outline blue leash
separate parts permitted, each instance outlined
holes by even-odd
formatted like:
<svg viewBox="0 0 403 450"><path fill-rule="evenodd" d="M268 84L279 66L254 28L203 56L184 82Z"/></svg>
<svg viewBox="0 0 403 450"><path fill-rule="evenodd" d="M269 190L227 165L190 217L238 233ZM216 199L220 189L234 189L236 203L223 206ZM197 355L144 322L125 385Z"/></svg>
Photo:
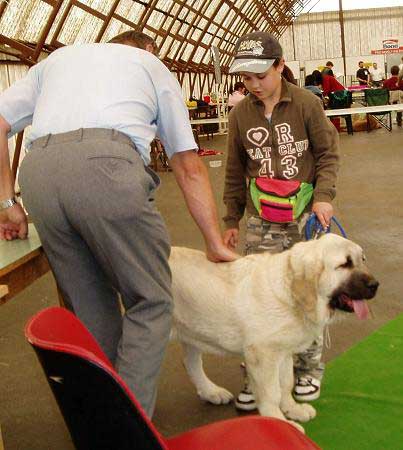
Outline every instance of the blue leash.
<svg viewBox="0 0 403 450"><path fill-rule="evenodd" d="M331 225L325 230L318 219L315 213L311 213L307 221L305 228L305 236L306 240L315 239L319 234L324 232L326 233L330 233ZM331 220L335 223L343 237L347 238L346 234L343 228L337 219L333 216Z"/></svg>

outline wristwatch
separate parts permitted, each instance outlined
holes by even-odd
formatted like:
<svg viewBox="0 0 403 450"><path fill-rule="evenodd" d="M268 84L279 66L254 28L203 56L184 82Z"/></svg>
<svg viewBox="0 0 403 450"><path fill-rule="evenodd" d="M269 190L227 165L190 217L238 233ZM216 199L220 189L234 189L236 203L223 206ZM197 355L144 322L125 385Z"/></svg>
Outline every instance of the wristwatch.
<svg viewBox="0 0 403 450"><path fill-rule="evenodd" d="M15 197L10 199L2 200L0 202L0 211L4 210L12 206L18 202L16 200Z"/></svg>

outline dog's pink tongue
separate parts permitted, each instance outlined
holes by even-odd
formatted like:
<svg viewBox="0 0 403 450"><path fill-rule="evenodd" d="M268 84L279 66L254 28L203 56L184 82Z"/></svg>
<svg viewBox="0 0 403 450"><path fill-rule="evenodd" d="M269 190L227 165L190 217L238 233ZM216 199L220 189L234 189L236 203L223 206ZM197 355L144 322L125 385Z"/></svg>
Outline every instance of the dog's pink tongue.
<svg viewBox="0 0 403 450"><path fill-rule="evenodd" d="M361 320L363 320L368 319L369 313L369 309L367 304L366 301L362 300L352 300L354 311L357 317Z"/></svg>

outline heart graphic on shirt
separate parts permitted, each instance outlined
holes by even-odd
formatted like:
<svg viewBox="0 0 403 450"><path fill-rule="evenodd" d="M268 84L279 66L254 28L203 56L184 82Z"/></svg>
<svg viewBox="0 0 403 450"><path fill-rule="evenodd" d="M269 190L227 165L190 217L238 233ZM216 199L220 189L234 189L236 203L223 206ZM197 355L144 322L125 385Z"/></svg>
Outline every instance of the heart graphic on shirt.
<svg viewBox="0 0 403 450"><path fill-rule="evenodd" d="M269 134L268 130L263 127L259 127L255 128L252 128L247 131L247 139L253 144L260 147L263 143L264 144L267 139L269 135Z"/></svg>

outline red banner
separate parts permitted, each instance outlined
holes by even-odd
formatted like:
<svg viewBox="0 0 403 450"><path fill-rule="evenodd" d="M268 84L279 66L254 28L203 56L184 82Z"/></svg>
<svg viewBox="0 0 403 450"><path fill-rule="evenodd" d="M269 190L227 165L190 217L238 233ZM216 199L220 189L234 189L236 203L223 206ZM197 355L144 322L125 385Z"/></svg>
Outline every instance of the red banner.
<svg viewBox="0 0 403 450"><path fill-rule="evenodd" d="M375 50L371 50L371 54L376 54L374 55L381 54L386 54L399 53L403 53L403 47L398 47L400 48L394 48Z"/></svg>

